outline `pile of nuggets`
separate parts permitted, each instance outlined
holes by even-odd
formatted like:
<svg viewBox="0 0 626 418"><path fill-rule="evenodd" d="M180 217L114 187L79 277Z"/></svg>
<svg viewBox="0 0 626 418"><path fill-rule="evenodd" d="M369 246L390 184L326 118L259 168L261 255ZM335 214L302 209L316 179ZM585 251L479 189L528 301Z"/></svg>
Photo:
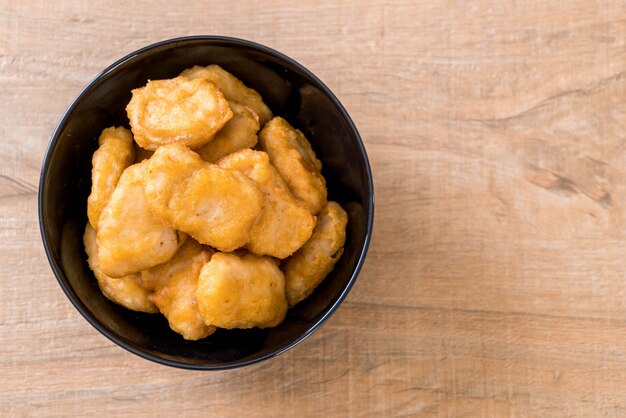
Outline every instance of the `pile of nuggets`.
<svg viewBox="0 0 626 418"><path fill-rule="evenodd" d="M173 330L189 340L203 339L218 329L275 327L284 320L287 310L308 296L333 268L343 252L348 216L338 203L327 201L326 182L321 173L321 164L303 133L272 113L259 94L219 66L189 68L176 78L150 81L143 87L134 90L126 109L131 128L116 127L104 128L92 160L92 187L88 202L88 223L83 237L89 264L104 295L112 301L131 310L164 314Z"/></svg>

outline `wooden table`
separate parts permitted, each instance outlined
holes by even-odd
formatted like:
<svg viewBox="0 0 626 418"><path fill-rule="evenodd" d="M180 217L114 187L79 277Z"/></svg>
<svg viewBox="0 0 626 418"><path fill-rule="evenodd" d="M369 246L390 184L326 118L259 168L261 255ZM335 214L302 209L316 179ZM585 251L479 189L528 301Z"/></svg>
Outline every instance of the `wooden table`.
<svg viewBox="0 0 626 418"><path fill-rule="evenodd" d="M626 31L626 4L622 1L377 1L209 2L171 0L167 2L2 0L0 8L0 416L200 416L273 417L292 416L577 417L626 416ZM36 212L40 164L54 126L74 96L98 72L119 57L155 41L188 34L220 34L246 38L271 46L298 60L324 80L346 106L362 134L374 171L377 207L374 238L364 270L348 298L335 315L307 341L280 357L249 368L223 372L190 372L160 366L131 355L101 336L72 307L53 277L42 248Z"/></svg>

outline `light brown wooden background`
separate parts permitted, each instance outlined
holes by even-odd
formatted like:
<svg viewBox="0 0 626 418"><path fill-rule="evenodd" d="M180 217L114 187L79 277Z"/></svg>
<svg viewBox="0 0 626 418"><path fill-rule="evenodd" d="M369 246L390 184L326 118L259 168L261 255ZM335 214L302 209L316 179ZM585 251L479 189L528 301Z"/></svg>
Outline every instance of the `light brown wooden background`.
<svg viewBox="0 0 626 418"><path fill-rule="evenodd" d="M0 0L0 416L138 416L294 416L575 417L626 416L626 5L624 1L467 0L451 1L269 1L215 2L171 0L167 2ZM374 238L364 270L347 300L326 325L301 345L274 360L243 369L224 372L188 372L156 365L131 355L102 337L75 311L58 286L45 259L38 230L36 195L40 165L51 131L73 97L99 71L121 56L155 41L188 34L219 34L246 38L271 46L298 60L324 80L346 106L360 130L370 156L375 178L377 208Z"/></svg>

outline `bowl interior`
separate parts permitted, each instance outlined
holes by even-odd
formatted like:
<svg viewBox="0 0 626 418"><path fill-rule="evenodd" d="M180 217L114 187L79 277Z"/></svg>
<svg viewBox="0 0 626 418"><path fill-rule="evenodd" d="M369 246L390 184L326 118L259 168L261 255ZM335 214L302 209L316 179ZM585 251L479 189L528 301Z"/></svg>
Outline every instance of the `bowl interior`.
<svg viewBox="0 0 626 418"><path fill-rule="evenodd" d="M117 62L86 87L66 112L52 139L44 163L40 188L40 220L44 244L54 272L69 298L90 323L106 336L123 347L148 359L173 366L204 369L233 367L251 363L282 352L308 335L319 326L345 296L360 269L369 242L373 211L373 190L367 157L355 128L341 106L323 84L295 62L267 48L240 40L210 37L196 37L165 42L139 51ZM329 198L342 204L350 216L344 253L334 270L312 295L289 312L285 321L279 327L263 330L220 330L210 337L196 342L186 341L171 330L163 316L139 313L127 310L107 300L102 294L86 262L82 236L86 222L86 202L91 186L91 157L96 148L99 135L103 128L114 125L129 126L125 110L133 88L142 86L150 79L172 78L189 66L218 64L258 91L275 114L282 116L306 134L323 164L323 173L328 182Z"/></svg>

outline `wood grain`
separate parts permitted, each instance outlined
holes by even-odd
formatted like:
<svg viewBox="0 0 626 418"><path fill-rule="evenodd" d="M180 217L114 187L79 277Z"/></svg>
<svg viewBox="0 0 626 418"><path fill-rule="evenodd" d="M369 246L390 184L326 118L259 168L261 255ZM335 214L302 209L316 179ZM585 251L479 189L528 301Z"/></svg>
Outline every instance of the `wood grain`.
<svg viewBox="0 0 626 418"><path fill-rule="evenodd" d="M0 10L0 353L0 416L264 416L601 417L626 417L626 170L626 4L622 1L367 1L167 2L2 0ZM363 136L374 170L377 206L374 238L365 268L350 296L330 321L304 343L276 359L243 369L216 373L185 372L149 363L113 345L83 320L58 287L42 251L36 213L36 194L40 166L51 132L69 102L94 75L116 59L148 43L185 34L220 34L246 38L271 46L298 60L324 80L345 104Z"/></svg>

